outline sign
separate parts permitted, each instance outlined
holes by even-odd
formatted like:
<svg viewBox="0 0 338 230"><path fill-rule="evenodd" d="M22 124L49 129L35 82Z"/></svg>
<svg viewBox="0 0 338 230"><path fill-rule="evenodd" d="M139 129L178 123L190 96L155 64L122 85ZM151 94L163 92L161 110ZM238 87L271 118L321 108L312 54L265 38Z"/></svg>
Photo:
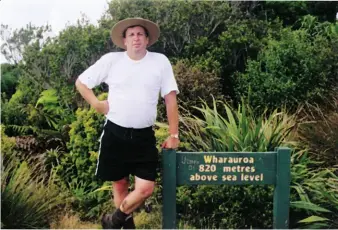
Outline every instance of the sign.
<svg viewBox="0 0 338 230"><path fill-rule="evenodd" d="M163 150L163 217L163 228L176 228L176 186L183 185L191 185L195 184L212 185L227 184L231 185L250 184L266 184L275 186L274 201L274 216L273 222L274 228L288 228L290 181L290 161L291 149L287 148L278 148L273 152L206 152L202 153L194 152L177 152L173 150Z"/></svg>
<svg viewBox="0 0 338 230"><path fill-rule="evenodd" d="M275 184L276 159L273 152L261 153L181 153L176 153L177 163L176 167L177 179L177 185L190 184Z"/></svg>

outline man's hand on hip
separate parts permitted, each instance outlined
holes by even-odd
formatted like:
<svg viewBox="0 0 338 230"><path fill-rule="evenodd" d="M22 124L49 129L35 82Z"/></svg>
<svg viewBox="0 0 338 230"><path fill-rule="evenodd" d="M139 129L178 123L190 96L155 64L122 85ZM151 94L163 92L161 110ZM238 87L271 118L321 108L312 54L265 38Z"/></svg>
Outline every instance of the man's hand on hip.
<svg viewBox="0 0 338 230"><path fill-rule="evenodd" d="M163 142L162 147L162 148L175 149L177 148L180 142L178 138L170 136L171 137L169 137Z"/></svg>
<svg viewBox="0 0 338 230"><path fill-rule="evenodd" d="M105 115L108 113L109 109L109 105L107 100L103 100L105 101L98 101L95 105L94 107L97 112Z"/></svg>

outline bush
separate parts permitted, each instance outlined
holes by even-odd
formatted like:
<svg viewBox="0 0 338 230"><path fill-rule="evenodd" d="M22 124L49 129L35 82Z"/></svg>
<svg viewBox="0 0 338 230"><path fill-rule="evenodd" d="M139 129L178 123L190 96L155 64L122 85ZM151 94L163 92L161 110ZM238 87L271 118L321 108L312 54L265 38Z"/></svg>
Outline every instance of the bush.
<svg viewBox="0 0 338 230"><path fill-rule="evenodd" d="M80 108L76 112L76 120L71 124L71 128L69 132L70 139L67 145L69 153L59 156L59 164L54 168L60 178L60 182L65 189L69 190L73 197L71 204L74 210L78 211L80 218L87 219L85 220L96 218L101 214L101 209L105 207L105 203L110 200L109 191L93 192L102 185L102 181L98 180L95 176L96 167L97 163L99 146L99 140L103 129L104 121L104 116L96 112L95 109ZM108 94L103 94L99 96L100 101L105 98Z"/></svg>
<svg viewBox="0 0 338 230"><path fill-rule="evenodd" d="M296 127L295 116L288 115L285 110L274 110L270 115L266 111L257 117L251 107L243 101L236 111L231 105L221 101L214 101L212 109L206 103L200 107L195 107L203 114L203 118L193 117L187 116L182 119L185 129L182 133L195 151L248 151L252 152L259 151L274 151L275 147L291 144L291 131ZM224 115L218 112L220 109L226 111Z"/></svg>
<svg viewBox="0 0 338 230"><path fill-rule="evenodd" d="M263 108L267 107L272 109L285 105L289 108L296 109L298 105L307 101L315 102L321 101L329 95L337 84L338 55L332 48L332 43L325 37L319 34L311 36L306 30L301 29L293 32L290 28L282 29L280 40L270 39L267 46L259 54L257 60L249 60L245 73L237 73L235 77L237 88L237 98L244 96L249 97L253 108L260 106Z"/></svg>
<svg viewBox="0 0 338 230"><path fill-rule="evenodd" d="M7 125L11 124L12 125L21 125L26 124L26 121L28 116L26 112L24 110L24 101L23 101L25 96L23 92L21 90L17 90L12 96L9 101L1 101L2 110L1 117L2 123Z"/></svg>
<svg viewBox="0 0 338 230"><path fill-rule="evenodd" d="M302 110L306 112L305 113L302 119L305 120L299 128L299 141L303 143L305 148L308 148L312 158L313 158L319 161L323 161L324 166L331 166L338 165L338 112L337 114L338 104L336 104L336 111L330 111L330 109L325 108L321 108L317 105L318 106L309 105L307 109L303 108Z"/></svg>
<svg viewBox="0 0 338 230"><path fill-rule="evenodd" d="M184 117L183 120L186 130L183 134L191 145L194 151L210 152L237 151L272 151L275 147L288 146L294 149L291 160L292 177L291 204L293 214L290 227L303 226L297 222L302 220L315 222L317 216L322 212L329 213L321 216L329 219L326 226L333 223L336 217L334 213L337 206L336 186L337 178L334 174L334 169L318 169L319 165L310 160L303 150L299 149L299 143L295 142L296 115L287 115L285 110L275 111L270 114L263 113L262 115L256 116L250 106L243 101L238 110L234 109L229 105L222 102L214 103L214 108L209 108L206 104L199 109L204 115L203 119L195 117ZM187 222L191 225L200 228L272 228L272 187L264 186L210 186L200 185L198 186L181 186L178 190L178 208L181 221ZM218 107L225 107L226 113L221 115L218 111ZM323 210L323 208L329 209L333 212Z"/></svg>
<svg viewBox="0 0 338 230"><path fill-rule="evenodd" d="M337 185L338 179L337 172L338 168L329 167L325 168L322 163L312 160L309 156L309 152L305 150L294 153L291 160L292 164L291 171L291 203L290 226L299 228L300 227L312 229L313 228L338 228L338 200Z"/></svg>
<svg viewBox="0 0 338 230"><path fill-rule="evenodd" d="M272 213L273 209L271 200L273 196L272 188L267 186L255 186L249 185L241 186L213 185L215 186L205 185L200 185L196 186L182 186L178 188L178 194L177 205L178 217L180 221L199 229L215 229L243 228L247 229L254 228L272 228Z"/></svg>
<svg viewBox="0 0 338 230"><path fill-rule="evenodd" d="M216 71L208 71L204 69L202 65L193 65L190 61L186 60L179 60L173 67L174 74L177 81L178 86L180 93L178 96L178 103L180 107L189 110L191 110L193 106L197 106L201 104L199 99L203 98L208 104L212 103L212 96L218 99L223 99L221 86L220 79ZM166 120L166 113L165 104L161 98L159 105L158 114L158 120L161 121Z"/></svg>
<svg viewBox="0 0 338 230"><path fill-rule="evenodd" d="M59 173L63 175L62 177L65 182L70 182L74 179L84 182L88 186L86 189L91 188L90 184L94 185L95 188L96 183L93 182L94 179L99 147L99 142L100 136L102 132L104 124L104 116L96 112L95 109L91 108L90 109L84 108L83 109L79 108L76 112L76 120L70 126L71 128L69 132L70 139L67 145L69 153L63 161L69 163L66 168L60 169ZM105 97L101 95L100 98ZM65 172L69 171L69 173Z"/></svg>
<svg viewBox="0 0 338 230"><path fill-rule="evenodd" d="M14 158L9 163L5 165L1 175L1 221L4 228L30 229L33 228L49 228L49 222L50 218L60 205L65 204L65 198L61 195L60 190L54 183L53 179L46 180L42 175L36 174L35 167L29 167L25 161L19 164Z"/></svg>
<svg viewBox="0 0 338 230"><path fill-rule="evenodd" d="M330 106L321 106L314 104L306 104L300 108L297 115L299 120L302 121L299 126L297 133L297 138L304 151L295 154L293 168L292 166L293 184L292 188L295 199L297 198L306 203L297 204L297 207L292 209L292 217L290 222L294 222L294 225L309 228L337 228L338 224L337 219L338 208L337 183L338 162L337 155L338 126L337 105L334 98L334 103ZM301 223L297 223L301 218L307 218ZM309 208L316 211L309 212Z"/></svg>
<svg viewBox="0 0 338 230"><path fill-rule="evenodd" d="M5 64L1 64L1 74L2 72L1 84L2 92L7 96L5 97L9 98L15 93L15 89L18 81L18 79L21 73L19 72L21 71L18 65L14 65L7 63L3 63Z"/></svg>
<svg viewBox="0 0 338 230"><path fill-rule="evenodd" d="M193 151L231 151L270 151L277 147L289 144L291 131L296 125L292 116L288 116L284 111L274 111L270 116L265 113L256 117L250 107L243 101L237 110L233 109L230 105L220 101L214 101L212 109L206 103L202 106L196 108L203 114L203 118L192 117L188 116L183 118L185 130L183 134L192 147ZM270 228L272 225L272 200L273 192L272 187L266 186L228 186L224 185L216 186L210 186L201 185L197 186L183 186L178 189L178 208L181 221L186 222L195 227L200 228ZM218 112L219 107L226 111L224 115ZM256 210L261 210L257 214ZM264 203L264 209L261 208Z"/></svg>
<svg viewBox="0 0 338 230"><path fill-rule="evenodd" d="M36 103L35 107L31 112L29 119L33 121L35 116L35 119L41 119L46 123L47 123L50 128L54 128L56 130L62 130L62 127L70 123L73 119L73 111L61 107L61 99L56 89L51 88L41 92L40 96ZM32 115L33 111L36 111L36 116ZM42 127L40 124L38 127Z"/></svg>
<svg viewBox="0 0 338 230"><path fill-rule="evenodd" d="M15 143L15 138L6 136L5 133L5 126L3 125L1 125L1 152L3 156L10 156L15 146L16 142Z"/></svg>

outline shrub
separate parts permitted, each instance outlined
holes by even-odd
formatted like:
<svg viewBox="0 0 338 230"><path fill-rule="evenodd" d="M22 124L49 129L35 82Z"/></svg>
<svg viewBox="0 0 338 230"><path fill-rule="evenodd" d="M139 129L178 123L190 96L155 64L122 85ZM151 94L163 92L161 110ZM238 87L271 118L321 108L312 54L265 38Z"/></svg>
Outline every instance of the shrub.
<svg viewBox="0 0 338 230"><path fill-rule="evenodd" d="M309 156L309 152L306 150L297 152L292 156L291 179L292 177L291 186L291 203L290 226L295 227L300 227L312 229L313 228L338 228L338 186L337 188L338 181L337 170L338 170L337 166L324 168L322 163L312 160Z"/></svg>
<svg viewBox="0 0 338 230"><path fill-rule="evenodd" d="M29 167L25 161L19 164L15 159L11 159L11 161L6 165L2 172L1 179L2 186L1 187L1 221L4 228L30 229L31 228L49 228L49 220L53 213L61 205L65 203L65 198L61 195L59 188L54 183L53 179L45 180L43 176L36 173L34 167Z"/></svg>
<svg viewBox="0 0 338 230"><path fill-rule="evenodd" d="M9 101L1 101L2 107L1 119L3 124L10 125L8 124L21 125L25 124L28 116L26 112L24 110L23 99L24 101L24 94L21 90L17 90L12 96Z"/></svg>
<svg viewBox="0 0 338 230"><path fill-rule="evenodd" d="M18 65L13 65L8 63L4 63L2 64L1 65L1 74L2 72L1 85L2 91L6 96L7 98L13 96L11 95L15 93L16 84L17 86L18 79L21 73L19 72L21 71Z"/></svg>
<svg viewBox="0 0 338 230"><path fill-rule="evenodd" d="M104 116L96 112L95 109L79 108L76 112L76 120L71 124L71 128L69 132L70 139L67 145L69 153L65 153L58 157L59 163L55 168L61 184L65 189L69 190L73 197L71 204L74 209L79 213L79 217L87 220L90 219L97 218L101 213L101 209L105 207L105 202L110 200L109 192L106 191L93 193L93 191L102 185L102 181L98 180L95 176L96 167L97 163L99 146L99 140L103 129L104 121ZM99 96L100 101L105 98L108 94L103 94Z"/></svg>
<svg viewBox="0 0 338 230"><path fill-rule="evenodd" d="M5 133L5 126L3 125L1 125L1 153L4 155L10 156L15 146L15 138L6 136Z"/></svg>
<svg viewBox="0 0 338 230"><path fill-rule="evenodd" d="M295 117L287 114L286 111L274 110L270 115L266 111L257 117L251 107L242 100L242 104L235 110L227 103L219 101L214 101L212 109L205 103L200 107L195 107L203 114L203 118L199 118L195 116L190 117L188 116L183 118L185 129L183 133L187 140L195 150L222 151L273 151L275 147L278 147L282 145L291 144L290 132L296 127ZM219 109L226 111L224 115L218 112Z"/></svg>
<svg viewBox="0 0 338 230"><path fill-rule="evenodd" d="M39 113L38 116L42 117L42 118L49 126L50 127L55 129L56 130L61 130L64 125L71 123L73 119L73 111L69 110L69 107L68 109L62 108L61 103L61 99L59 95L58 94L57 90L51 88L41 92L39 99L37 101L33 111L35 110ZM30 118L30 120L32 116L31 114Z"/></svg>
<svg viewBox="0 0 338 230"><path fill-rule="evenodd" d="M245 73L237 73L235 77L237 88L237 98L245 96L250 98L253 108L260 106L263 108L277 108L285 104L290 108L296 109L298 105L306 101L321 101L332 92L332 88L336 86L338 77L337 72L338 55L332 48L333 43L325 37L319 34L311 36L304 28L293 32L289 27L281 31L281 36L280 40L270 39L266 48L261 51L256 60L249 60Z"/></svg>
<svg viewBox="0 0 338 230"><path fill-rule="evenodd" d="M74 179L84 182L87 186L92 187L91 184L95 187L96 183L93 182L94 178L99 148L99 141L103 128L105 116L97 113L94 108L79 108L76 112L76 119L70 126L71 128L69 132L70 139L67 145L69 154L65 155L59 168L58 171L65 182L70 182ZM99 98L105 97L106 95L100 95Z"/></svg>
<svg viewBox="0 0 338 230"><path fill-rule="evenodd" d="M191 110L193 106L197 106L200 105L200 99L203 98L208 104L212 103L212 96L218 99L223 99L222 90L220 80L217 71L210 71L203 69L203 65L193 64L189 61L185 59L183 60L179 60L173 67L174 73L180 93L178 96L178 103L181 107L186 109ZM159 102L158 116L158 120L161 121L166 120L166 113L165 104L161 98Z"/></svg>
<svg viewBox="0 0 338 230"><path fill-rule="evenodd" d="M192 65L186 60L179 60L173 67L174 73L177 79L178 86L180 90L180 99L183 107L188 109L192 107L200 104L200 98L202 98L207 102L212 102L212 95L216 98L221 98L221 86L219 77L215 71L209 72L204 70L200 67Z"/></svg>
<svg viewBox="0 0 338 230"><path fill-rule="evenodd" d="M292 161L291 201L292 213L298 213L291 220L293 224L289 227L303 226L297 222L302 221L306 222L310 221L315 222L319 212L327 209L335 210L337 206L336 187L337 178L333 169L321 169L305 155L298 157L305 151L299 149L299 143L294 142L296 129L295 115L288 115L285 110L275 111L269 114L255 115L250 106L243 101L236 111L230 105L220 102L211 108L205 104L199 109L204 115L203 119L195 117L184 117L183 120L186 130L184 134L194 151L270 151L279 146L289 146L293 148ZM272 228L272 187L264 186L210 186L200 185L198 186L182 186L178 188L178 208L181 221L187 222L191 225L200 228ZM329 219L326 223L331 224L336 217L331 214L321 216ZM218 113L218 107L225 107L226 114ZM304 200L303 195L309 198Z"/></svg>
<svg viewBox="0 0 338 230"><path fill-rule="evenodd" d="M304 147L309 149L309 152L313 158L319 161L323 161L324 165L322 166L331 166L338 165L338 112L337 114L338 104L336 104L334 109L327 108L320 108L319 105L312 105L308 104L307 108L300 109L305 115L302 115L303 123L299 128L299 141L303 143Z"/></svg>
<svg viewBox="0 0 338 230"><path fill-rule="evenodd" d="M203 115L203 119L193 116L184 117L183 121L185 129L183 133L186 139L191 144L193 151L270 151L279 146L288 145L291 131L296 125L292 116L289 116L282 111L275 111L270 115L265 113L256 117L250 107L242 101L237 110L233 109L229 104L219 101L214 101L212 109L205 102L203 106L197 108ZM181 186L178 190L178 207L181 221L187 222L191 225L198 228L267 228L272 226L272 199L273 191L271 187L267 186L225 186L227 185L213 186L200 185L198 186ZM222 108L226 111L224 115L218 113L218 108ZM264 204L264 209L260 208ZM259 214L255 211L259 209Z"/></svg>

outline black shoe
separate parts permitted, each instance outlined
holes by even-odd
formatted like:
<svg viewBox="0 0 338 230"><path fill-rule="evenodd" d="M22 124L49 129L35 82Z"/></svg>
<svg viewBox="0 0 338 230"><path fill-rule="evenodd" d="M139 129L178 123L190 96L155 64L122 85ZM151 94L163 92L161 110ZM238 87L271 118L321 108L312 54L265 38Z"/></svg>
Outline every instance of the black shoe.
<svg viewBox="0 0 338 230"><path fill-rule="evenodd" d="M130 216L126 218L125 223L123 225L123 229L136 229L134 222L133 217L131 214Z"/></svg>
<svg viewBox="0 0 338 230"><path fill-rule="evenodd" d="M101 219L102 228L105 229L121 229L123 226L124 221L116 218L113 219L113 214L104 214Z"/></svg>

